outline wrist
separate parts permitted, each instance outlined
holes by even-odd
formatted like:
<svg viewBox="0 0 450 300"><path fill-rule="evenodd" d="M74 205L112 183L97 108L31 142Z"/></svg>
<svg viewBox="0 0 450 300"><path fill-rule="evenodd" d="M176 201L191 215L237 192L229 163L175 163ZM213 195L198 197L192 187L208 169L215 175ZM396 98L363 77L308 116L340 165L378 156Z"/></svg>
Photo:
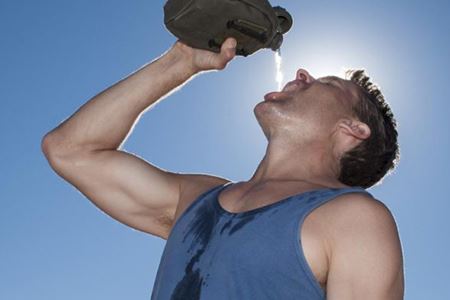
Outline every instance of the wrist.
<svg viewBox="0 0 450 300"><path fill-rule="evenodd" d="M191 48L177 41L167 53L167 55L171 61L175 64L179 66L183 71L191 76L197 74L202 70L195 65L194 60L194 54L192 48Z"/></svg>

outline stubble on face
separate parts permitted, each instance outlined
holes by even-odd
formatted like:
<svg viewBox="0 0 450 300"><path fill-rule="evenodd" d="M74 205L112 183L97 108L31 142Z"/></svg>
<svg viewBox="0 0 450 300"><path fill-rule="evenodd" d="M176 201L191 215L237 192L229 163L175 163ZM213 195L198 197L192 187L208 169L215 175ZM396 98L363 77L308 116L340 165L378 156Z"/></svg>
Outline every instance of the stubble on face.
<svg viewBox="0 0 450 300"><path fill-rule="evenodd" d="M264 96L265 100L257 104L254 109L254 113L265 133L279 129L283 130L290 129L291 131L315 128L318 130L324 130L332 126L341 118L350 117L354 117L353 108L359 99L359 91L357 86L352 82L336 76L328 76L315 79L309 83L297 79L290 82L284 87L282 91L269 93Z"/></svg>

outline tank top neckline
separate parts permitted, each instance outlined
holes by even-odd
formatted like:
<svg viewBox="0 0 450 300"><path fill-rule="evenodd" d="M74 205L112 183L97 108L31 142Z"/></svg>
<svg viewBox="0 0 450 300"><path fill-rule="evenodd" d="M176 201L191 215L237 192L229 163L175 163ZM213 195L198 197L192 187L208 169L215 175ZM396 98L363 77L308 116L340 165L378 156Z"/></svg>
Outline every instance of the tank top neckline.
<svg viewBox="0 0 450 300"><path fill-rule="evenodd" d="M308 195L320 192L331 191L339 191L354 190L367 192L363 187L356 186L354 187L334 188L330 187L325 188L321 188L302 192L288 196L270 204L259 207L249 210L241 212L232 212L225 210L219 202L219 195L226 187L230 185L235 184L235 182L231 181L224 184L218 186L218 188L213 195L213 202L214 206L219 213L223 215L235 218L239 218L248 216L271 209L289 201L293 199L303 198Z"/></svg>

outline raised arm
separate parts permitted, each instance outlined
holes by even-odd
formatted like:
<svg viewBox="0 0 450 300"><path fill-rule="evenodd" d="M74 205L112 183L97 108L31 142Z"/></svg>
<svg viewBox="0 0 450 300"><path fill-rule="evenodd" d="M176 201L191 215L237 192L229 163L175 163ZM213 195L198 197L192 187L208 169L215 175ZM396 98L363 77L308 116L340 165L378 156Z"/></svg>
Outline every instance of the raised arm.
<svg viewBox="0 0 450 300"><path fill-rule="evenodd" d="M51 166L55 171L92 201L95 205L114 218L125 224L142 231L166 238L172 226L181 196L188 191L195 195L212 185L222 183L223 179L207 175L193 175L168 172L150 164L145 160L119 149L143 112L163 97L202 71L224 68L235 55L235 41L229 38L222 46L222 51L218 54L208 51L193 49L179 42L163 55L100 93L83 105L71 116L54 129L45 135L42 141L42 149Z"/></svg>

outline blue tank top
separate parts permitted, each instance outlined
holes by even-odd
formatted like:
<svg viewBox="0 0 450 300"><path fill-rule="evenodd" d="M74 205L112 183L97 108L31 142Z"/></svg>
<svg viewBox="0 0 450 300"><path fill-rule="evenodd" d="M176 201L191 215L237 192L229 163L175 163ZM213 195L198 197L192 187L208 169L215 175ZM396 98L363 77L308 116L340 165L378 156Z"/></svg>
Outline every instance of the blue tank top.
<svg viewBox="0 0 450 300"><path fill-rule="evenodd" d="M151 297L152 300L260 300L269 299L274 300L283 299L310 300L325 299L325 293L314 276L303 253L300 238L300 228L305 218L312 210L342 194L360 192L373 196L361 187L339 188L326 188L300 193L262 207L239 213L228 212L218 203L218 194L233 181L210 189L202 194L183 212L174 225L166 243L157 273Z"/></svg>

